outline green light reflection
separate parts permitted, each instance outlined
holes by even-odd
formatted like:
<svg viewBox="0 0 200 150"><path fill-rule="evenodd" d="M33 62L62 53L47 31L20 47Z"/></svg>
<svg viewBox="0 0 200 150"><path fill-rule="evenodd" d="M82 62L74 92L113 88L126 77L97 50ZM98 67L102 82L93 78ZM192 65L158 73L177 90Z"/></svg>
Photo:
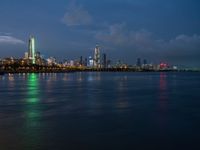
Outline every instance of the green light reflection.
<svg viewBox="0 0 200 150"><path fill-rule="evenodd" d="M39 82L38 75L33 73L28 75L27 84L27 90L26 107L26 115L28 120L29 118L30 123L32 122L36 122L39 117L40 119L40 95ZM34 118L34 120L30 120L32 119Z"/></svg>
<svg viewBox="0 0 200 150"><path fill-rule="evenodd" d="M32 103L32 104L40 102L39 101L39 90L38 86L39 88L38 77L36 74L33 73L29 75L28 78L28 92L27 97L28 95L27 101L28 103Z"/></svg>
<svg viewBox="0 0 200 150"><path fill-rule="evenodd" d="M25 103L25 122L23 130L23 135L24 133L25 140L23 141L25 146L29 147L35 145L39 145L40 143L40 130L42 126L41 119L42 114L40 100L40 90L39 79L38 74L31 73L33 74L27 74L27 93Z"/></svg>

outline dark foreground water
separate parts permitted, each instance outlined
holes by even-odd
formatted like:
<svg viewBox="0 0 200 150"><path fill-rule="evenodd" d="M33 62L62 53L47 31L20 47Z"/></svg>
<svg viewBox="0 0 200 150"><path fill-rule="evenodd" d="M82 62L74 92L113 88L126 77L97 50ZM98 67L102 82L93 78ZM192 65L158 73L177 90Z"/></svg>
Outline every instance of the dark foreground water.
<svg viewBox="0 0 200 150"><path fill-rule="evenodd" d="M76 73L72 74L42 74L12 75L0 76L0 150L82 150L86 149L96 150L115 149L113 150L156 149L175 149L179 150L184 149L200 149L200 73Z"/></svg>

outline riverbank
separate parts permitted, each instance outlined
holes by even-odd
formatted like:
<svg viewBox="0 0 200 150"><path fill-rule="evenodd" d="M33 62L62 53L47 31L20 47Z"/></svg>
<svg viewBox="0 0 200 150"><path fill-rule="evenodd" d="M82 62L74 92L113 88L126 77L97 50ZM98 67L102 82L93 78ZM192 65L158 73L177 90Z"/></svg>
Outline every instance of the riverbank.
<svg viewBox="0 0 200 150"><path fill-rule="evenodd" d="M0 71L0 75L7 74L12 73L10 74L23 73L66 73L83 72L200 72L199 70L180 69L180 70L165 69L161 70L145 69L125 68L37 68L39 69L34 68L31 68L27 69L8 69L2 70Z"/></svg>

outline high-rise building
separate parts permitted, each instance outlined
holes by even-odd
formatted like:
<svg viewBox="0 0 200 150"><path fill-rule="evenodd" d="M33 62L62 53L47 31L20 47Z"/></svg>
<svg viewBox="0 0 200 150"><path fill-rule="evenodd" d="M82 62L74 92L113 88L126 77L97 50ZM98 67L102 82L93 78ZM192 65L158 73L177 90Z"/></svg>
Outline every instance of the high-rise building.
<svg viewBox="0 0 200 150"><path fill-rule="evenodd" d="M79 63L82 67L83 63L83 57L81 55Z"/></svg>
<svg viewBox="0 0 200 150"><path fill-rule="evenodd" d="M38 50L35 54L35 58L37 59L41 58L41 55L39 51Z"/></svg>
<svg viewBox="0 0 200 150"><path fill-rule="evenodd" d="M145 58L143 61L143 65L147 65L147 60Z"/></svg>
<svg viewBox="0 0 200 150"><path fill-rule="evenodd" d="M85 57L84 66L87 67L88 63L88 59L86 58Z"/></svg>
<svg viewBox="0 0 200 150"><path fill-rule="evenodd" d="M52 57L51 57L47 59L47 64L50 66L55 65L57 61L56 62L56 58Z"/></svg>
<svg viewBox="0 0 200 150"><path fill-rule="evenodd" d="M94 65L94 60L90 55L89 57L89 67L93 67Z"/></svg>
<svg viewBox="0 0 200 150"><path fill-rule="evenodd" d="M107 67L110 68L111 68L111 60L107 60Z"/></svg>
<svg viewBox="0 0 200 150"><path fill-rule="evenodd" d="M29 40L29 45L28 56L32 63L33 64L35 64L36 60L35 56L36 58L35 54L36 50L35 52L35 38L31 36Z"/></svg>
<svg viewBox="0 0 200 150"><path fill-rule="evenodd" d="M137 67L141 67L141 59L139 57L137 60Z"/></svg>
<svg viewBox="0 0 200 150"><path fill-rule="evenodd" d="M28 52L25 52L24 58L27 59L29 58L29 56Z"/></svg>
<svg viewBox="0 0 200 150"><path fill-rule="evenodd" d="M103 68L107 68L107 57L105 53L103 55L103 59L102 61L103 63L102 62Z"/></svg>
<svg viewBox="0 0 200 150"><path fill-rule="evenodd" d="M99 68L101 67L100 56L100 47L98 45L95 47L94 58L94 67Z"/></svg>

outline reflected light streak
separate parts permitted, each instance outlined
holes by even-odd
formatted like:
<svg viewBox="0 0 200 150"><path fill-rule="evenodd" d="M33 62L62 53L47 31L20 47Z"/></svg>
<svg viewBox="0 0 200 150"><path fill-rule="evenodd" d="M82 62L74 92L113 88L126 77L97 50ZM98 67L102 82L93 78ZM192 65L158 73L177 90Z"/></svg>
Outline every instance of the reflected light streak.
<svg viewBox="0 0 200 150"><path fill-rule="evenodd" d="M14 75L12 74L8 74L8 80L10 81L14 81Z"/></svg>
<svg viewBox="0 0 200 150"><path fill-rule="evenodd" d="M160 109L159 118L160 126L162 130L163 133L167 123L166 121L167 121L165 116L166 114L167 109L168 95L167 91L168 91L167 83L166 79L167 77L166 73L160 73L159 89L159 111Z"/></svg>
<svg viewBox="0 0 200 150"><path fill-rule="evenodd" d="M127 76L125 76L118 81L118 86L117 90L118 88L117 96L116 107L118 111L122 111L126 110L129 106L128 100L126 99L127 85Z"/></svg>
<svg viewBox="0 0 200 150"><path fill-rule="evenodd" d="M28 97L27 102L30 103L37 103L39 100L38 96L39 96L38 82L38 78L36 74L30 74L28 77Z"/></svg>
<svg viewBox="0 0 200 150"><path fill-rule="evenodd" d="M11 89L15 87L15 82L14 75L12 74L8 74L8 79L9 83L8 81L9 89Z"/></svg>
<svg viewBox="0 0 200 150"><path fill-rule="evenodd" d="M38 129L42 128L41 127L41 116L40 103L39 84L38 75L33 73L32 74L28 74L27 81L27 95L25 109L25 124L22 132L24 133L25 140L23 141L26 146L28 147L31 145L38 145L40 142L40 133Z"/></svg>
<svg viewBox="0 0 200 150"><path fill-rule="evenodd" d="M98 72L91 72L93 73L89 73L87 79L87 81L92 81L90 82L95 81L101 81L101 74Z"/></svg>
<svg viewBox="0 0 200 150"><path fill-rule="evenodd" d="M166 109L166 103L168 99L167 90L167 83L166 79L167 75L164 73L160 73L159 89L159 97L160 107L162 110Z"/></svg>
<svg viewBox="0 0 200 150"><path fill-rule="evenodd" d="M161 92L165 91L167 86L166 83L166 74L165 73L161 73L160 76L160 90Z"/></svg>

